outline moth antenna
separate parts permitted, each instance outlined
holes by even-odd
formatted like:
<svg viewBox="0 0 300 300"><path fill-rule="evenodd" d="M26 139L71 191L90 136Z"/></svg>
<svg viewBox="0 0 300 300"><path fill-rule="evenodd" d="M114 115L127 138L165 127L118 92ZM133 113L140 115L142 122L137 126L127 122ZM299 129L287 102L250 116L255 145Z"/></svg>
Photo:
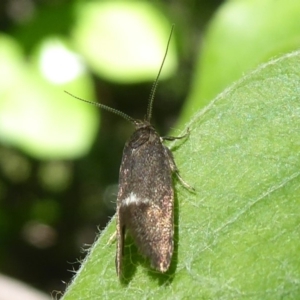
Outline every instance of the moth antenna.
<svg viewBox="0 0 300 300"><path fill-rule="evenodd" d="M147 112L146 119L149 123L152 115L152 108L155 94L158 83L159 78L165 61L168 51L169 46L171 39L174 27L174 24L172 24L172 26L168 41L166 49L161 65L157 76L153 84L149 98L147 110Z"/></svg>
<svg viewBox="0 0 300 300"><path fill-rule="evenodd" d="M120 111L100 103L89 101L76 96L67 91L63 91L66 93L76 99L93 105L105 110L106 110L120 116L125 119L129 121L134 124L136 124L136 120L131 117L128 115Z"/></svg>

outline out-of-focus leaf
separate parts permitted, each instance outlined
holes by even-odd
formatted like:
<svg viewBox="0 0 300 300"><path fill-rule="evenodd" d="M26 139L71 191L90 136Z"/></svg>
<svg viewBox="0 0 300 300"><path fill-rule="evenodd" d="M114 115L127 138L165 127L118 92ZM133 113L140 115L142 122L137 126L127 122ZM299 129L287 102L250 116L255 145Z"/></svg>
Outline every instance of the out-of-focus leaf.
<svg viewBox="0 0 300 300"><path fill-rule="evenodd" d="M225 88L248 71L255 68L259 64L267 61L271 58L300 48L300 24L299 20L300 10L300 2L296 0L278 1L267 0L263 1L257 0L245 0L241 1L228 1L220 8L209 26L203 42L203 47L198 60L197 68L189 97L181 119L183 123L187 121L191 114L206 104Z"/></svg>
<svg viewBox="0 0 300 300"><path fill-rule="evenodd" d="M164 55L171 28L171 24L166 19L153 5L147 2L129 1L109 1L105 2L82 2L78 7L76 11L76 18L77 22L73 32L74 40L80 52L85 58L90 67L100 76L112 81L126 83L139 82L149 80L153 81L157 75L160 64ZM165 78L175 72L177 62L173 36L166 61L160 78Z"/></svg>
<svg viewBox="0 0 300 300"><path fill-rule="evenodd" d="M77 157L83 155L88 151L95 137L98 123L98 116L95 108L73 99L64 93L64 89L74 93L80 92L80 96L93 100L92 93L92 84L90 79L83 69L76 72L71 66L73 62L69 60L72 55L62 40L56 38L44 42L31 57L31 63L26 63L16 43L8 37L0 36L0 91L1 95L0 102L0 139L2 143L15 146L33 156L39 158L51 158L56 159ZM51 52L56 49L55 55L51 57ZM47 51L48 61L43 57ZM46 70L51 70L50 75ZM48 65L44 66L46 61Z"/></svg>

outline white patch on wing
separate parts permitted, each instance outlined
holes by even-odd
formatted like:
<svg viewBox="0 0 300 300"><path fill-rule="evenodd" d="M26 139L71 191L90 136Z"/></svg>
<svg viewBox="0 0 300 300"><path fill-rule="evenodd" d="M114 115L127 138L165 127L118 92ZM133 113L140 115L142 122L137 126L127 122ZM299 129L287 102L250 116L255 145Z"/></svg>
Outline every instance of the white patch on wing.
<svg viewBox="0 0 300 300"><path fill-rule="evenodd" d="M132 191L129 196L122 201L122 206L128 206L132 204L146 203L144 204L146 204L150 202L149 199L145 198L139 198L136 194L135 195Z"/></svg>

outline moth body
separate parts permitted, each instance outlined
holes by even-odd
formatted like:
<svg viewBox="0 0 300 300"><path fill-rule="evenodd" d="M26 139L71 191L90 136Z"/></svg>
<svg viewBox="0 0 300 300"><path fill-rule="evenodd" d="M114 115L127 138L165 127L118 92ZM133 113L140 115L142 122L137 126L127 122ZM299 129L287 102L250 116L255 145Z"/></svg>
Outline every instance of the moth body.
<svg viewBox="0 0 300 300"><path fill-rule="evenodd" d="M173 227L174 193L172 183L172 172L177 170L171 151L162 143L162 139L149 122L145 121L143 122L138 122L137 128L128 141L124 148L119 178L119 189L117 201L117 246L116 263L117 273L121 275L125 232L127 229L129 231L142 254L150 259L152 267L161 272L165 272L169 267L173 251L173 239L174 231Z"/></svg>

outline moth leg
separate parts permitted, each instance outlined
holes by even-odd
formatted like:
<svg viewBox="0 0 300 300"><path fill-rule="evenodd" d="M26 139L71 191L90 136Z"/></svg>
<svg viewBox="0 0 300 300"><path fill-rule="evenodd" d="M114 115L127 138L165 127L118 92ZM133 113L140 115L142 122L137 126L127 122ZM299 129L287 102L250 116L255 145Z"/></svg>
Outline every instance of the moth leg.
<svg viewBox="0 0 300 300"><path fill-rule="evenodd" d="M188 135L189 137L190 131L189 127L188 129L187 127L187 131L184 135L176 137L172 136L161 137L162 141L164 140L171 141L178 139L182 139L187 137Z"/></svg>
<svg viewBox="0 0 300 300"><path fill-rule="evenodd" d="M185 182L181 176L180 177L179 171L174 160L173 155L169 148L165 147L164 147L167 153L167 155L170 167L172 172L176 174L177 177L181 184L186 188L194 192L195 192L195 189L186 182Z"/></svg>
<svg viewBox="0 0 300 300"><path fill-rule="evenodd" d="M115 257L116 270L118 277L121 278L122 274L122 263L124 251L124 242L125 230L125 226L123 223L120 215L120 211L118 211L117 216L117 228L116 232L117 244L116 259Z"/></svg>
<svg viewBox="0 0 300 300"><path fill-rule="evenodd" d="M174 172L176 175L181 184L187 189L189 189L191 191L195 192L195 188L194 188L191 186L185 181L183 179L180 175L178 170L174 171Z"/></svg>
<svg viewBox="0 0 300 300"><path fill-rule="evenodd" d="M107 245L110 245L116 241L117 235L117 231L115 231L110 237L107 243Z"/></svg>

